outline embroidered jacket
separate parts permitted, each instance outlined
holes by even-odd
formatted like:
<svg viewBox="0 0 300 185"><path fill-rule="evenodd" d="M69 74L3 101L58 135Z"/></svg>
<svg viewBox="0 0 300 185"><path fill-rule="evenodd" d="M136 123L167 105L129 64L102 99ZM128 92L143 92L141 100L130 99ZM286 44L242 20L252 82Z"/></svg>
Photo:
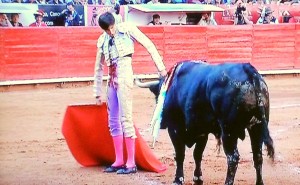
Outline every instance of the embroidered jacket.
<svg viewBox="0 0 300 185"><path fill-rule="evenodd" d="M115 45L118 53L118 57L121 58L127 55L134 53L134 44L133 39L134 39L144 46L150 54L152 58L155 63L158 70L161 71L165 69L162 59L155 46L150 39L139 30L136 26L129 23L124 22L116 25L117 26L116 31L114 38ZM111 65L109 54L109 44L110 36L104 32L99 38L97 44L97 54L95 66L94 87L94 96L101 96L101 91L103 71L103 66L105 62L107 66Z"/></svg>

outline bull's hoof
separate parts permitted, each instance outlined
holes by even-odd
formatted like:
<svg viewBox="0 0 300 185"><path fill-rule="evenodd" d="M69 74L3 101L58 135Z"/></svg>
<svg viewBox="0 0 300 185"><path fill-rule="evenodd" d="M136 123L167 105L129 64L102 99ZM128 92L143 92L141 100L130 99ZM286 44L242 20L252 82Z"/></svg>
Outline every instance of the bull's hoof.
<svg viewBox="0 0 300 185"><path fill-rule="evenodd" d="M203 185L203 180L202 176L194 176L193 179L194 185Z"/></svg>
<svg viewBox="0 0 300 185"><path fill-rule="evenodd" d="M172 184L173 185L183 185L184 183L184 177L175 177L175 179Z"/></svg>

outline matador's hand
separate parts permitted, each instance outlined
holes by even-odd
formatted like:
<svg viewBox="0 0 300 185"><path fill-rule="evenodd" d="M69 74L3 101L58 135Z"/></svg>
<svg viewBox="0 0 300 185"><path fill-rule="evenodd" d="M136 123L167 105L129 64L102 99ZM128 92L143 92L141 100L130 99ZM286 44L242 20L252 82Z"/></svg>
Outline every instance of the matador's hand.
<svg viewBox="0 0 300 185"><path fill-rule="evenodd" d="M96 105L102 105L103 103L101 99L101 96L97 96L96 99Z"/></svg>
<svg viewBox="0 0 300 185"><path fill-rule="evenodd" d="M160 74L160 76L165 77L167 75L167 71L165 70L163 70L159 72Z"/></svg>

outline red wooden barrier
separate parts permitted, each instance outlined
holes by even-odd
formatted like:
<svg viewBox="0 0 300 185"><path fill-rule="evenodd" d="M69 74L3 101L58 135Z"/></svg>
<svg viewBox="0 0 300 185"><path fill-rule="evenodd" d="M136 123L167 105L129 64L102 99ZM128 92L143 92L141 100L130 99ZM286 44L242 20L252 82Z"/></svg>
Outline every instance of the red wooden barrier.
<svg viewBox="0 0 300 185"><path fill-rule="evenodd" d="M135 43L135 51L133 59L133 68L135 73L140 74L148 74L155 73L157 70L153 61L151 57L145 48L141 45L137 43ZM152 40L159 52L161 56L164 56L164 52L165 48L164 43L164 28L163 26L159 26L157 27L141 27L140 30L145 33Z"/></svg>
<svg viewBox="0 0 300 185"><path fill-rule="evenodd" d="M300 24L296 24L295 27L296 28L295 33L295 51L294 49L295 53L295 65L294 63L295 68L300 68Z"/></svg>
<svg viewBox="0 0 300 185"><path fill-rule="evenodd" d="M237 61L242 62L251 62L252 54L252 26L232 26L228 26L216 27L208 27L207 34L207 41L208 61L213 63L218 62L216 63L225 62L233 62Z"/></svg>
<svg viewBox="0 0 300 185"><path fill-rule="evenodd" d="M190 26L173 26L139 27L154 43L162 56L167 67L169 68L177 62L184 60L193 60L202 59L212 63L230 62L250 62L260 70L289 69L300 69L300 24L281 24L279 25L225 26L210 27ZM93 77L94 69L97 39L101 32L100 27L70 27L66 28L62 27L56 28L0 28L0 81L42 79L72 77ZM134 74L153 74L157 73L154 63L144 47L136 43L135 52L133 58Z"/></svg>
<svg viewBox="0 0 300 185"><path fill-rule="evenodd" d="M173 65L179 61L187 60L206 59L207 53L207 49L206 35L207 29L206 27L188 26L175 26L177 27L170 26L166 26L164 29L165 35L164 40L165 44L164 59L168 67Z"/></svg>
<svg viewBox="0 0 300 185"><path fill-rule="evenodd" d="M252 63L257 67L262 70L275 69L289 69L294 68L295 60L295 24L281 24L277 25L253 25L253 40L252 59Z"/></svg>
<svg viewBox="0 0 300 185"><path fill-rule="evenodd" d="M4 37L4 29L0 29L0 81L3 80L5 80L5 66L4 53L5 55L4 50L4 41L3 43Z"/></svg>
<svg viewBox="0 0 300 185"><path fill-rule="evenodd" d="M101 31L100 29L95 27L87 29L83 27L65 28L55 28L51 27L42 29L34 28L10 29L1 29L1 47L3 53L1 61L1 81L6 80L35 79L51 78L70 77L81 77L92 76L94 65L97 39Z"/></svg>

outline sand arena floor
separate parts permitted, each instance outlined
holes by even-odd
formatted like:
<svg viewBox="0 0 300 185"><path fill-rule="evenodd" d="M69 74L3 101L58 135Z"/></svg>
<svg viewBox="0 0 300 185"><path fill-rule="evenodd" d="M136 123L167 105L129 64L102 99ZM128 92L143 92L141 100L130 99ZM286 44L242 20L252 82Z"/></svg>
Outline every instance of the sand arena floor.
<svg viewBox="0 0 300 185"><path fill-rule="evenodd" d="M166 130L161 130L159 139L153 151L159 159L167 165L168 170L160 174L141 171L132 175L126 175L106 174L102 172L105 167L83 167L78 164L70 152L61 132L61 127L66 105L80 103L93 103L92 88L89 83L78 83L74 84L37 85L0 88L0 185L20 184L25 185L63 184L90 185L104 184L125 185L148 185L171 184L174 178L175 166L173 156L173 148ZM300 185L300 75L295 76L270 76L266 78L270 93L271 107L269 128L275 144L276 158L274 163L264 155L263 174L265 185ZM226 173L226 159L222 150L220 154L215 152L216 142L211 134L204 155L202 165L205 185L218 184L223 184ZM151 145L151 134L147 131L155 105L154 96L147 90L134 87L134 121L145 139ZM249 136L243 141L239 141L238 145L241 158L235 180L235 185L246 185L255 184L255 170L253 166ZM192 149L187 149L184 169L186 184L192 184L192 178L194 167L192 155Z"/></svg>

